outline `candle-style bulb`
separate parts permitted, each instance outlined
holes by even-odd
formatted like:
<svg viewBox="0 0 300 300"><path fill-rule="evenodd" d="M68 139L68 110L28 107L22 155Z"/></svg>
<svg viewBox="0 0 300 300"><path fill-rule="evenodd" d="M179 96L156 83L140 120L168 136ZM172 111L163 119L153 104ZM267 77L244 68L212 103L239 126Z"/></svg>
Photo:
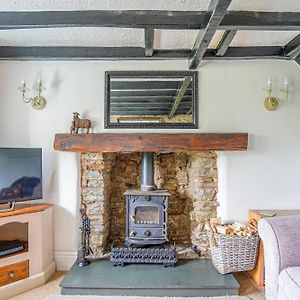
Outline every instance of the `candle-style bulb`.
<svg viewBox="0 0 300 300"><path fill-rule="evenodd" d="M288 79L286 76L284 79L284 88L285 90L288 89L289 84Z"/></svg>
<svg viewBox="0 0 300 300"><path fill-rule="evenodd" d="M267 83L268 88L271 88L272 86L272 81L271 77L269 77Z"/></svg>

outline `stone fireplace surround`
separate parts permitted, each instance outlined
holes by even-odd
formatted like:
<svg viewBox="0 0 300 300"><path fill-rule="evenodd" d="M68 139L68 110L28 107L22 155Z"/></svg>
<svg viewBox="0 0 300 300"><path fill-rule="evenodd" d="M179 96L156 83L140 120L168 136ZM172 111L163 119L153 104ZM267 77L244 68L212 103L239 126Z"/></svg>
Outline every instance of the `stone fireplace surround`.
<svg viewBox="0 0 300 300"><path fill-rule="evenodd" d="M204 230L204 224L210 218L216 216L217 198L217 154L213 151L204 151L200 152L170 153L156 153L154 166L155 184L159 189L167 189L170 193L168 216L168 236L171 244L175 243L178 250L179 258L196 258L209 255L208 244ZM91 221L90 245L96 257L103 257L109 252L111 243L122 244L125 238L125 219L126 213L124 192L128 189L140 188L140 153L134 152L132 153L82 153L80 161L81 169L81 189L82 201L87 209L87 214Z"/></svg>
<svg viewBox="0 0 300 300"><path fill-rule="evenodd" d="M158 188L167 189L170 193L168 216L168 236L171 243L175 242L178 248L179 257L190 258L197 258L209 255L207 239L203 230L205 222L210 218L216 216L217 198L217 155L215 151L242 151L247 149L248 141L248 133L242 133L158 134L144 133L96 133L92 134L56 134L54 144L55 150L80 152L81 176L81 190L82 202L87 206L87 213L91 221L90 244L95 257L102 257L108 254L112 242L119 243L124 241L125 233L125 198L123 194L127 189L139 188L140 176L140 152L155 152L155 183Z"/></svg>

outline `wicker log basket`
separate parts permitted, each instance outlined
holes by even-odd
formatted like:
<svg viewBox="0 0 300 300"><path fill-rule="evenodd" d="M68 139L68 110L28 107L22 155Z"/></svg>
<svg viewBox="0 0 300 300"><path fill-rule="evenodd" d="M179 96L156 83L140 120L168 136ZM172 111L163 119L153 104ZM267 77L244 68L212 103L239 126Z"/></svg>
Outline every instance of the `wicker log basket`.
<svg viewBox="0 0 300 300"><path fill-rule="evenodd" d="M215 230L210 230L209 238L210 244L211 255L213 264L218 271L222 274L252 270L255 267L258 253L259 239L259 235L248 235L244 236L219 234L215 232Z"/></svg>

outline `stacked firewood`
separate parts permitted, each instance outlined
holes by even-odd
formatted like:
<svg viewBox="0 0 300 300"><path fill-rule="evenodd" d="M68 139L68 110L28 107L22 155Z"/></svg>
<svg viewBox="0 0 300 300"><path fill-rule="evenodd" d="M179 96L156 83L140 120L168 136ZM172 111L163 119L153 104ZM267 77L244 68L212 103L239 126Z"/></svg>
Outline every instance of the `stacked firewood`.
<svg viewBox="0 0 300 300"><path fill-rule="evenodd" d="M249 223L234 222L233 224L222 224L221 222L221 218L211 218L206 224L205 228L214 234L218 234L230 236L238 236L242 237L242 236L246 237L257 236L257 228L253 225Z"/></svg>

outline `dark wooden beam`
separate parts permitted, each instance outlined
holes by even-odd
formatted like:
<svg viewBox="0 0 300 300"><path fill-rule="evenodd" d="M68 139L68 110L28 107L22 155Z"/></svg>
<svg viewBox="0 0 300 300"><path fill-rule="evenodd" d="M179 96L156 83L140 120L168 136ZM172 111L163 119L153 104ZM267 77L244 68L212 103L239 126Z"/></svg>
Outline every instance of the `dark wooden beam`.
<svg viewBox="0 0 300 300"><path fill-rule="evenodd" d="M178 152L201 151L217 150L220 151L241 151L247 149L248 141L248 133L194 133L170 134L148 133L93 133L91 134L55 134L54 147L55 150L76 152L139 152L143 151L164 152Z"/></svg>
<svg viewBox="0 0 300 300"><path fill-rule="evenodd" d="M295 61L299 66L300 68L300 56L298 56L295 60Z"/></svg>
<svg viewBox="0 0 300 300"><path fill-rule="evenodd" d="M145 39L145 56L150 57L153 55L154 43L154 29L150 28L146 28L144 29Z"/></svg>
<svg viewBox="0 0 300 300"><path fill-rule="evenodd" d="M167 116L168 115L168 111L164 110L162 110L155 108L157 109L153 109L145 110L146 109L134 110L112 110L111 115L132 116L130 115L139 116L143 116L156 115L154 116L161 115L159 116L163 115ZM181 114L185 114L186 108L176 112L175 116L176 115Z"/></svg>
<svg viewBox="0 0 300 300"><path fill-rule="evenodd" d="M140 102L145 103L143 102L162 103L170 103L174 101L174 96L161 96L163 97L155 96L146 96L136 97L132 97L128 96L130 97L110 97L110 102L113 103L125 102L132 103L136 103ZM192 97L190 96L183 96L181 101L182 103L189 102L191 101Z"/></svg>
<svg viewBox="0 0 300 300"><path fill-rule="evenodd" d="M58 47L18 47L0 46L0 60L96 60L126 60L161 59L186 59L190 53L190 49L166 50L154 50L152 57L145 57L145 51L143 47Z"/></svg>
<svg viewBox="0 0 300 300"><path fill-rule="evenodd" d="M190 76L186 76L184 80L181 84L180 89L179 87L178 92L175 97L173 105L169 113L170 116L173 116L178 108L181 102L182 101L186 90L190 84L192 80L192 77Z"/></svg>
<svg viewBox="0 0 300 300"><path fill-rule="evenodd" d="M60 27L109 27L132 28L145 28L168 29L200 29L205 27L204 20L208 12L204 11L193 12L195 11L169 11L147 10L127 10L123 11L117 10L89 10L87 11L51 11L29 12L0 12L0 30L11 29L43 28Z"/></svg>
<svg viewBox="0 0 300 300"><path fill-rule="evenodd" d="M225 54L237 31L238 30L229 30L231 31L226 30L223 35L217 47L216 52L216 56L222 56Z"/></svg>
<svg viewBox="0 0 300 300"><path fill-rule="evenodd" d="M263 31L276 30L280 30L284 31L289 30L300 30L300 12L269 12L247 11L228 11L221 22L218 29L223 30L259 30Z"/></svg>
<svg viewBox="0 0 300 300"><path fill-rule="evenodd" d="M162 80L156 78L154 81L152 77L152 79L148 81L117 81L115 80L110 82L110 89L113 90L123 90L121 89L130 90L143 90L145 89L149 90L153 89L156 90L160 89L163 90L167 90L171 89L177 91L178 87L178 85L182 83L181 82L180 78L176 78L176 80L171 80L160 81Z"/></svg>
<svg viewBox="0 0 300 300"><path fill-rule="evenodd" d="M27 60L31 61L42 60L144 60L181 59L187 59L192 51L187 49L165 50L154 50L153 56L146 58L143 47L61 47L14 47L0 46L0 60ZM224 56L216 56L216 49L208 49L204 55L203 60L213 60L248 59L288 59L290 58L277 54L282 50L282 46L260 46L256 47L229 47ZM174 91L177 90L175 86Z"/></svg>
<svg viewBox="0 0 300 300"><path fill-rule="evenodd" d="M27 12L0 12L0 30L13 29L43 28L60 27L109 27L132 28L154 28L159 29L194 30L205 29L209 14L205 11L164 11L150 10L146 11L140 10L128 10L124 11L116 10L89 10L87 11L49 11ZM246 11L228 11L221 22L218 29L225 30L300 30L300 12L268 12Z"/></svg>
<svg viewBox="0 0 300 300"><path fill-rule="evenodd" d="M203 57L218 27L226 13L227 10L232 0L211 0L207 11L211 14L209 18L205 29L200 31L199 32L193 47L191 56L189 58L189 69L196 69Z"/></svg>
<svg viewBox="0 0 300 300"><path fill-rule="evenodd" d="M167 97L174 97L176 91L174 90L137 90L127 91L123 90L119 91L113 91L113 89L110 93L111 100L114 97L129 97L133 98L142 96L143 97L153 97L151 98L160 97L162 98ZM192 95L192 91L191 89L187 89L185 95L188 96Z"/></svg>
<svg viewBox="0 0 300 300"><path fill-rule="evenodd" d="M300 45L298 45L293 51L289 53L288 57L292 60L295 60L300 54Z"/></svg>
<svg viewBox="0 0 300 300"><path fill-rule="evenodd" d="M287 44L285 45L284 50L284 55L288 56L289 58L294 60L295 59L300 55L300 34L299 34Z"/></svg>
<svg viewBox="0 0 300 300"><path fill-rule="evenodd" d="M233 60L244 59L248 60L253 59L289 59L286 57L281 55L275 54L280 51L282 47L280 46L257 46L255 47L229 47L226 52L223 56L216 56L216 50L214 49L208 49L205 54L206 55L202 58L205 60Z"/></svg>
<svg viewBox="0 0 300 300"><path fill-rule="evenodd" d="M186 115L191 114L192 114L192 108L188 108L190 109L186 112Z"/></svg>
<svg viewBox="0 0 300 300"><path fill-rule="evenodd" d="M300 41L300 34L299 34L289 42L278 51L277 55L281 55L290 57L291 59L295 59L295 57L299 56L297 55L297 51L299 51Z"/></svg>

